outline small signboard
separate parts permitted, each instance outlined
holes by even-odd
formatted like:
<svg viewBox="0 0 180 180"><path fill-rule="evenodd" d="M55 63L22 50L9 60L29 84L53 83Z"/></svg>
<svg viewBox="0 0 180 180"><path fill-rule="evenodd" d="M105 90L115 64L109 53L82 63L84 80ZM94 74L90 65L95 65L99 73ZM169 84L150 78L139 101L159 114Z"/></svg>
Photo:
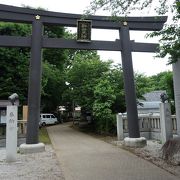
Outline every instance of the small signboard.
<svg viewBox="0 0 180 180"><path fill-rule="evenodd" d="M91 42L91 27L92 21L90 20L78 20L77 23L77 41L80 42Z"/></svg>

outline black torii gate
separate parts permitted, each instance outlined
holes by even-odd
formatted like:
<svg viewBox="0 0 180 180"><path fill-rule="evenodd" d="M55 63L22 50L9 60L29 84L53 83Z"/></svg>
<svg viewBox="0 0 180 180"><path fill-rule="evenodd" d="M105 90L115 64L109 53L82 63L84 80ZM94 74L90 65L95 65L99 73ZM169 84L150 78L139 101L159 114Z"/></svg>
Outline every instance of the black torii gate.
<svg viewBox="0 0 180 180"><path fill-rule="evenodd" d="M77 27L77 20L81 19L83 15L61 13L31 9L9 6L0 4L0 21L32 24L32 35L28 37L6 36L0 36L0 47L31 47L31 54L29 78L28 101L28 114L27 131L26 144L38 144L38 134L40 111L40 101L41 79L41 52L42 48L59 48L97 50L121 51L122 61L124 80L125 94L127 110L129 137L132 138L139 138L140 136L138 121L136 98L134 83L134 79L132 61L132 56L131 52L154 52L157 50L158 44L146 43L142 43L130 41L129 32L130 30L153 31L158 31L162 29L168 17L128 17L125 21L119 22L113 22L110 17L102 16L89 16L87 19L92 21L92 28L107 29L114 29L119 30L120 36L120 40L112 41L92 41L88 43L81 43L74 40L70 40L59 38L48 38L42 35L43 25L59 25L69 27Z"/></svg>

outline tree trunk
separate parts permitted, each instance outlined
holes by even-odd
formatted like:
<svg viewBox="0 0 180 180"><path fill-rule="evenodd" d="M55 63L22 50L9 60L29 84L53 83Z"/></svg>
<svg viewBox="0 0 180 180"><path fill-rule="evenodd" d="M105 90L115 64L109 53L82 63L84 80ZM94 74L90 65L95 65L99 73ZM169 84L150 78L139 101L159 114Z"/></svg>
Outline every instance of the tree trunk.
<svg viewBox="0 0 180 180"><path fill-rule="evenodd" d="M173 65L173 76L174 88L175 104L176 115L177 123L177 133L180 137L180 59L175 63Z"/></svg>

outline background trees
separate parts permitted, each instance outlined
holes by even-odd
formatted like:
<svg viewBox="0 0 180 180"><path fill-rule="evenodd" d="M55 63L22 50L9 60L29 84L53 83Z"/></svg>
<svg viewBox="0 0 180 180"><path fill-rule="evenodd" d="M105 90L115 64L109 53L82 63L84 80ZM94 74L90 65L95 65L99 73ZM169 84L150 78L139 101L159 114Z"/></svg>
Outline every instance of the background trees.
<svg viewBox="0 0 180 180"><path fill-rule="evenodd" d="M27 103L28 78L28 72L29 60L30 56L28 48L0 48L0 98L3 99L7 99L9 95L10 95L15 92L18 93L21 102L23 103ZM31 32L30 26L21 24L5 23L0 23L0 35L16 35L25 36L30 34Z"/></svg>
<svg viewBox="0 0 180 180"><path fill-rule="evenodd" d="M62 99L61 95L65 87L64 78L64 69L66 68L65 64L68 64L68 55L67 50L59 49L43 49L43 59L42 80L42 90L41 103L42 111L45 112L53 112L57 110L57 106L61 104L62 100ZM61 38L65 36L67 32L65 32L65 29L61 27L57 26L45 26L44 29L44 35L45 35L51 38Z"/></svg>
<svg viewBox="0 0 180 180"><path fill-rule="evenodd" d="M30 48L0 48L0 99L7 99L9 95L15 92L19 95L21 104L27 104L28 86L29 65L30 53ZM55 111L58 105L61 101L61 96L58 95L62 93L64 84L63 77L63 72L65 67L64 64L67 58L67 52L63 50L57 49L43 49L43 65L42 88L42 111L51 112ZM0 23L0 35L4 35L29 36L31 33L31 27L26 24L4 23ZM44 30L44 34L50 37L60 37L64 36L65 32L64 28L56 26L49 27L45 26Z"/></svg>
<svg viewBox="0 0 180 180"><path fill-rule="evenodd" d="M69 84L68 88L63 94L64 99L71 97L73 99L68 99L69 102L73 102L77 105L81 106L82 114L85 116L88 111L93 117L95 125L95 129L100 132L105 132L107 133L115 129L115 118L112 114L119 112L125 112L126 108L125 107L125 101L123 83L122 68L119 66L113 66L111 61L105 62L101 60L96 51L78 51L74 54L72 64L66 70L66 80ZM70 96L66 95L70 93Z"/></svg>
<svg viewBox="0 0 180 180"><path fill-rule="evenodd" d="M71 93L74 97L74 101L84 109L91 111L92 110L92 106L94 99L94 88L103 74L109 70L110 63L108 62L102 62L96 52L90 51L91 52L85 51L80 51L75 54L71 67L68 68L66 72L66 81L70 83L69 87L73 90Z"/></svg>
<svg viewBox="0 0 180 180"><path fill-rule="evenodd" d="M93 104L93 113L95 121L97 131L101 133L105 133L107 134L110 132L114 132L116 123L116 121L112 113L112 105L114 102L114 101L116 98L113 87L111 85L110 81L107 80L109 79L101 79L97 85L96 84L94 92L95 100Z"/></svg>
<svg viewBox="0 0 180 180"><path fill-rule="evenodd" d="M153 88L151 89L154 90L166 90L168 96L170 100L174 100L174 96L173 83L173 73L169 71L165 72L163 72L156 74L158 75L154 75L150 77L149 78L149 87Z"/></svg>

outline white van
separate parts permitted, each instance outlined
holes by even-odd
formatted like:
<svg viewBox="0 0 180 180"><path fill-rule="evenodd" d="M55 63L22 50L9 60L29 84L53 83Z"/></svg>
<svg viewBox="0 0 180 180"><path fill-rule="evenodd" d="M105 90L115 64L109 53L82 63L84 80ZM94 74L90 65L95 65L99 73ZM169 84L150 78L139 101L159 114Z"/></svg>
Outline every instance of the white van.
<svg viewBox="0 0 180 180"><path fill-rule="evenodd" d="M58 121L56 117L52 114L46 114L42 113L44 114L40 114L40 125L43 126L47 125L54 124L58 123Z"/></svg>

